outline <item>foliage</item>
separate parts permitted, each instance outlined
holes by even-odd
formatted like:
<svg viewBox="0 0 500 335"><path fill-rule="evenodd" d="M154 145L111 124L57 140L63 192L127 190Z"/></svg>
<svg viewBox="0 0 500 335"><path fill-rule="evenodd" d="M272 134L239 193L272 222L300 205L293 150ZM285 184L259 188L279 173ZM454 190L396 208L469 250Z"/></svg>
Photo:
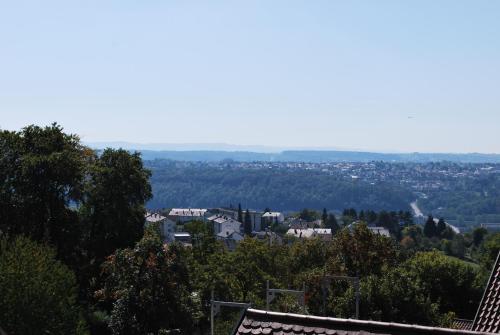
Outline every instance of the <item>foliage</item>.
<svg viewBox="0 0 500 335"><path fill-rule="evenodd" d="M89 170L89 180L86 186L86 194L81 211L82 216L88 231L86 239L86 245L91 259L96 259L98 263L117 249L131 246L142 237L145 211L144 204L151 196L151 188L148 181L150 173L143 168L142 161L138 153L130 154L124 150L105 149L94 161Z"/></svg>
<svg viewBox="0 0 500 335"><path fill-rule="evenodd" d="M80 310L77 304L77 285L74 274L64 265L55 259L55 251L48 247L36 243L25 237L18 237L10 241L5 238L0 238L0 324L8 334L85 334L85 324L80 316Z"/></svg>
<svg viewBox="0 0 500 335"><path fill-rule="evenodd" d="M75 256L74 246L78 243L79 232L80 228L76 211L71 205L81 201L82 195L86 162L91 154L89 150L80 145L77 135L68 135L63 132L61 127L56 124L47 127L29 126L18 132L12 131L4 131L0 132L0 217L0 230L11 235L23 234L30 237L36 241L48 242L55 246L58 256L68 260Z"/></svg>
<svg viewBox="0 0 500 335"><path fill-rule="evenodd" d="M289 210L303 208L321 209L326 208L338 209L354 207L377 210L396 210L409 208L409 204L413 198L412 192L399 186L383 182L373 185L363 182L355 182L349 181L317 171L307 170L261 169L244 169L212 167L208 164L179 164L175 162L163 160L145 161L146 167L152 170L151 182L154 196L148 205L154 208L161 208L166 206L177 207L206 208L239 202L247 208L263 208L270 207L276 210Z"/></svg>
<svg viewBox="0 0 500 335"><path fill-rule="evenodd" d="M125 249L117 250L104 264L105 284L102 290L96 291L96 296L103 301L110 301L113 305L109 325L113 334L156 334L163 329L182 329L187 332L194 327L193 317L199 307L194 304L194 299L190 292L188 272L180 253L175 245L167 247L161 241L158 227L151 226L147 229L143 238L135 245L134 249Z"/></svg>

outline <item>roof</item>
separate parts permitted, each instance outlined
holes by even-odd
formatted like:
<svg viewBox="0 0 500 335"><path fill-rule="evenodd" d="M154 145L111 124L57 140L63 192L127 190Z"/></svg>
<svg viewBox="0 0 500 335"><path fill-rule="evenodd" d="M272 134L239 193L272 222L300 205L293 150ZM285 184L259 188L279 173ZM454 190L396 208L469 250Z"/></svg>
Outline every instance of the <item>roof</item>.
<svg viewBox="0 0 500 335"><path fill-rule="evenodd" d="M280 212L266 212L261 216L266 217L278 217L282 215L282 213Z"/></svg>
<svg viewBox="0 0 500 335"><path fill-rule="evenodd" d="M382 235L383 236L390 237L390 231L387 229L383 227L372 227L368 226L367 228L374 234Z"/></svg>
<svg viewBox="0 0 500 335"><path fill-rule="evenodd" d="M454 321L453 319L452 327L453 329L472 330L473 322L473 320L459 319L455 319Z"/></svg>
<svg viewBox="0 0 500 335"><path fill-rule="evenodd" d="M233 223L240 224L242 223L232 218L225 215L213 215L208 218L207 221L211 221L216 223L220 223L220 224L228 222Z"/></svg>
<svg viewBox="0 0 500 335"><path fill-rule="evenodd" d="M481 331L493 333L500 333L500 260L499 262L500 254L499 252L494 265L487 285L477 312L472 329L477 331Z"/></svg>
<svg viewBox="0 0 500 335"><path fill-rule="evenodd" d="M372 334L381 335L425 334L442 335L468 335L487 334L465 330L450 329L393 323L323 317L273 312L252 309L248 309L245 313L234 334L234 335L253 334L277 334L284 335L307 334L314 335L325 334L348 335L368 335Z"/></svg>
<svg viewBox="0 0 500 335"><path fill-rule="evenodd" d="M161 215L157 213L151 213L147 212L145 216L145 220L152 223L155 222L159 222L164 220L167 219L166 217Z"/></svg>
<svg viewBox="0 0 500 335"><path fill-rule="evenodd" d="M290 229L287 231L287 235L292 235L301 238L308 238L313 237L319 235L331 235L331 229L321 228L308 228L304 229Z"/></svg>
<svg viewBox="0 0 500 335"><path fill-rule="evenodd" d="M177 208L173 208L169 213L170 216L204 216L207 212L209 210L205 209L187 209Z"/></svg>

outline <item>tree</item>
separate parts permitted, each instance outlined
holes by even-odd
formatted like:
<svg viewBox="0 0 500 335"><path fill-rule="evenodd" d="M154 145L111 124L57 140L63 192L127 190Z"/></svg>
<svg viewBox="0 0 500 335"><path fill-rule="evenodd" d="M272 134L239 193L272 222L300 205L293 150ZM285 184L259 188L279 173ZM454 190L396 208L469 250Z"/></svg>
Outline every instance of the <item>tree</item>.
<svg viewBox="0 0 500 335"><path fill-rule="evenodd" d="M311 222L317 219L319 214L314 211L306 208L299 213L299 218L307 222Z"/></svg>
<svg viewBox="0 0 500 335"><path fill-rule="evenodd" d="M327 210L328 209L324 208L322 214L322 216L321 217L323 226L327 226L326 225L328 219L328 215Z"/></svg>
<svg viewBox="0 0 500 335"><path fill-rule="evenodd" d="M199 314L199 307L190 293L191 289L187 265L182 255L182 247L175 244L167 246L162 243L158 226L152 225L146 229L144 236L132 249L119 249L103 264L103 271L105 276L104 287L94 294L103 302L112 303L112 307L109 326L113 334L157 334L162 330L180 329L190 334L196 323L195 316Z"/></svg>
<svg viewBox="0 0 500 335"><path fill-rule="evenodd" d="M18 237L9 242L5 237L0 240L0 325L8 334L85 334L85 323L80 317L80 310L77 304L77 284L74 274L64 265L55 259L55 252L52 248L36 243L25 237Z"/></svg>
<svg viewBox="0 0 500 335"><path fill-rule="evenodd" d="M243 222L243 214L241 206L241 203L239 203L238 206L238 214L237 218L238 222Z"/></svg>
<svg viewBox="0 0 500 335"><path fill-rule="evenodd" d="M424 235L429 238L435 237L436 235L436 225L434 221L434 218L430 215L429 214L427 221L425 222L424 229Z"/></svg>
<svg viewBox="0 0 500 335"><path fill-rule="evenodd" d="M441 237L442 237L447 227L446 223L445 222L444 218L440 218L437 224L436 229L436 236Z"/></svg>
<svg viewBox="0 0 500 335"><path fill-rule="evenodd" d="M0 158L0 230L11 235L23 234L37 241L49 243L55 247L58 257L67 261L73 256L79 241L79 222L74 204L79 204L82 199L82 193L87 160L92 156L92 151L81 145L78 136L65 134L60 126L55 123L48 127L28 126L18 132L4 131L0 132L0 150L2 154Z"/></svg>
<svg viewBox="0 0 500 335"><path fill-rule="evenodd" d="M252 222L250 213L248 209L247 209L245 213L244 222L244 231L245 235L250 235L252 232L253 231L252 226Z"/></svg>
<svg viewBox="0 0 500 335"><path fill-rule="evenodd" d="M113 253L115 249L130 247L142 237L144 226L145 203L151 196L151 188L149 182L150 172L144 168L139 153L131 154L124 150L106 149L100 156L96 158L90 169L85 199L81 212L88 229L86 241L87 249L91 259L95 259L98 264L107 256Z"/></svg>
<svg viewBox="0 0 500 335"><path fill-rule="evenodd" d="M325 228L329 228L332 229L332 235L334 235L340 228L340 227L334 214L329 214L325 224Z"/></svg>
<svg viewBox="0 0 500 335"><path fill-rule="evenodd" d="M488 232L485 228L481 227L477 227L479 228L475 228L472 232L473 242L474 246L478 247L483 241Z"/></svg>

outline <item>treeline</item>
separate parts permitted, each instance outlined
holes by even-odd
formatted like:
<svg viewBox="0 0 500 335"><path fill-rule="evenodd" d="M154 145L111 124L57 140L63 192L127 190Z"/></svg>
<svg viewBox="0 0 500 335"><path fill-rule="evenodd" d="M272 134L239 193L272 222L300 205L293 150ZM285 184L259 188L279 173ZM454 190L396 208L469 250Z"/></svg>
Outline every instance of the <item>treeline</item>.
<svg viewBox="0 0 500 335"><path fill-rule="evenodd" d="M151 183L154 197L147 205L153 208L176 207L216 207L222 204L231 204L240 203L246 208L264 208L268 206L276 210L291 210L305 208L321 209L325 207L335 209L351 208L381 210L398 210L408 208L413 198L411 192L398 186L385 183L374 185L368 183L353 181L348 181L316 171L302 170L259 170L223 168L223 169L203 164L197 165L179 165L171 161L145 161L146 166L152 171Z"/></svg>

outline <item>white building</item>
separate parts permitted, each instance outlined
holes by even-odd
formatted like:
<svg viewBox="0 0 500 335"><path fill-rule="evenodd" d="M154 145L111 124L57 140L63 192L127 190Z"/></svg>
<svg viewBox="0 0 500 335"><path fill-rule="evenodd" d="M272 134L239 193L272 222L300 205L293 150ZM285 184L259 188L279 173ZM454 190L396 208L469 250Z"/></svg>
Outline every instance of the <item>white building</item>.
<svg viewBox="0 0 500 335"><path fill-rule="evenodd" d="M213 215L206 220L213 224L214 233L216 234L216 235L222 232L241 232L242 225L243 224L238 221L232 218L225 215Z"/></svg>
<svg viewBox="0 0 500 335"><path fill-rule="evenodd" d="M207 209L191 209L173 208L169 213L168 217L173 221L183 223L197 220L201 221L205 221L206 216L209 214Z"/></svg>
<svg viewBox="0 0 500 335"><path fill-rule="evenodd" d="M283 214L279 212L265 212L262 216L262 220L269 224L276 223L283 224L285 219Z"/></svg>
<svg viewBox="0 0 500 335"><path fill-rule="evenodd" d="M305 239L318 237L322 239L323 240L328 241L332 239L332 233L331 229L321 228L308 228L304 229L289 229L286 234L290 236L293 236L301 239L303 238Z"/></svg>
<svg viewBox="0 0 500 335"><path fill-rule="evenodd" d="M168 218L157 213L151 213L147 212L145 216L146 225L148 224L155 223L159 224L161 236L164 241L173 241L174 236L173 235L176 230L176 223L172 220Z"/></svg>
<svg viewBox="0 0 500 335"><path fill-rule="evenodd" d="M262 224L261 226L263 212L257 211L249 210L249 213L252 227L252 231L256 231L257 232L262 230ZM212 209L211 212L216 213L221 215L225 215L232 218L236 220L238 219L238 210L233 208L215 208L217 209ZM242 219L244 223L246 212L246 210L242 209Z"/></svg>

